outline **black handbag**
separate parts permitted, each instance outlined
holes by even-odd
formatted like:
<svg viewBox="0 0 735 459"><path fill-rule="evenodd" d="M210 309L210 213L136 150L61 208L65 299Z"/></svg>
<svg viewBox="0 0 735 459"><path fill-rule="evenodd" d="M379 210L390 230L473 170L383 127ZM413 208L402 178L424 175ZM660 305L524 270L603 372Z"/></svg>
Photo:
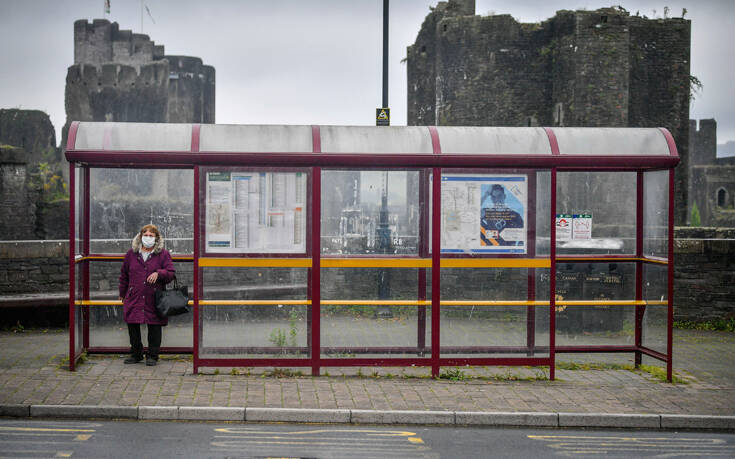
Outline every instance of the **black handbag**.
<svg viewBox="0 0 735 459"><path fill-rule="evenodd" d="M188 305L188 287L186 285L179 287L175 275L173 281L173 288L167 290L163 289L155 291L155 301L156 313L161 317L170 317L190 312Z"/></svg>

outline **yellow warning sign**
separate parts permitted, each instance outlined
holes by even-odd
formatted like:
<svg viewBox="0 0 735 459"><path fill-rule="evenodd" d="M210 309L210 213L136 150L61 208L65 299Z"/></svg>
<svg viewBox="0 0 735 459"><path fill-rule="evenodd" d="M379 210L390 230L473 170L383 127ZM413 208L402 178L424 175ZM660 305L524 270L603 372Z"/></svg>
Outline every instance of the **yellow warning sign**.
<svg viewBox="0 0 735 459"><path fill-rule="evenodd" d="M390 108L376 108L376 126L390 126Z"/></svg>

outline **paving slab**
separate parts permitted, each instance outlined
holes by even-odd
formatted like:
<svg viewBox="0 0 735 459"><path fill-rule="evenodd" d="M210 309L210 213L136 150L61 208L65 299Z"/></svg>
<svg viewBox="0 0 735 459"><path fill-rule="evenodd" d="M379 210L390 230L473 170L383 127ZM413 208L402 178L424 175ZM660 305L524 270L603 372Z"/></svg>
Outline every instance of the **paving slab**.
<svg viewBox="0 0 735 459"><path fill-rule="evenodd" d="M237 411L219 411L205 416L264 421L391 423L398 422L491 425L553 425L556 416L559 425L580 424L612 427L637 426L654 428L657 419L664 428L705 428L734 429L735 397L735 334L726 332L674 330L674 370L678 383L661 382L652 372L632 369L632 355L557 355L556 381L548 381L548 368L506 367L473 367L441 368L446 379L431 379L427 367L392 368L322 368L322 376L310 377L308 368L294 368L275 374L261 368L202 369L204 374L194 374L190 355L163 356L156 367L123 364L124 355L92 355L72 372L67 371L68 335L65 329L16 333L0 331L0 416L24 417L31 416L102 418L179 419L183 409L187 418L203 419L205 411L186 411L190 408L231 408ZM644 356L644 364L661 367L661 363Z"/></svg>

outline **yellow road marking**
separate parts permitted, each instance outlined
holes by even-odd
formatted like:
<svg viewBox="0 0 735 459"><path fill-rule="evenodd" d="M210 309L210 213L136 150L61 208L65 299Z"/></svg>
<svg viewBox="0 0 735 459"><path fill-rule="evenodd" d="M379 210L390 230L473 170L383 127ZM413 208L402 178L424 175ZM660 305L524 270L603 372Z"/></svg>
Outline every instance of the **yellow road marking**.
<svg viewBox="0 0 735 459"><path fill-rule="evenodd" d="M80 434L75 437L74 441L84 441L89 440L90 437L91 439L91 434Z"/></svg>
<svg viewBox="0 0 735 459"><path fill-rule="evenodd" d="M73 452L60 451L56 453L55 457L71 457L73 453Z"/></svg>
<svg viewBox="0 0 735 459"><path fill-rule="evenodd" d="M95 432L95 429L65 429L43 428L17 427L10 427L0 426L0 431L11 431L34 432Z"/></svg>
<svg viewBox="0 0 735 459"><path fill-rule="evenodd" d="M351 433L366 433L370 435L383 436L400 436L411 437L417 434L413 432L401 431L388 431L372 430L336 429L332 430L326 429L320 429L301 431L288 432L266 431L260 430L256 428L238 427L227 427L225 428L219 428L215 429L215 432L247 434L262 434L285 435L317 434L322 433L344 432Z"/></svg>
<svg viewBox="0 0 735 459"><path fill-rule="evenodd" d="M409 442L417 444L421 444L425 443L423 441L420 437L409 437L408 440Z"/></svg>

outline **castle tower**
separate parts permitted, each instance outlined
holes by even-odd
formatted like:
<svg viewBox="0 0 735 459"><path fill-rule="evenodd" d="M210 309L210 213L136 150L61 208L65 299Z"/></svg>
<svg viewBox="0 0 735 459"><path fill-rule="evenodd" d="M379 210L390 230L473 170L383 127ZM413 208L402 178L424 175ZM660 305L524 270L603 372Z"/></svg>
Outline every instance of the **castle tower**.
<svg viewBox="0 0 735 459"><path fill-rule="evenodd" d="M96 18L92 23L81 19L74 23L74 64L67 70L65 101L67 120L63 130L63 148L71 121L116 121L139 122L204 123L215 123L215 68L204 64L200 58L185 56L165 56L163 45L157 45L146 35L133 33L129 30L119 30L119 24Z"/></svg>
<svg viewBox="0 0 735 459"><path fill-rule="evenodd" d="M559 11L554 17L539 24L521 24L509 15L477 16L466 8L465 2L451 0L440 4L426 17L414 44L407 49L408 72L408 125L562 126L667 127L675 138L681 161L676 173L676 224L684 223L687 201L688 119L690 86L689 77L691 23L683 18L651 19L631 15L622 8L605 8L594 11Z"/></svg>

